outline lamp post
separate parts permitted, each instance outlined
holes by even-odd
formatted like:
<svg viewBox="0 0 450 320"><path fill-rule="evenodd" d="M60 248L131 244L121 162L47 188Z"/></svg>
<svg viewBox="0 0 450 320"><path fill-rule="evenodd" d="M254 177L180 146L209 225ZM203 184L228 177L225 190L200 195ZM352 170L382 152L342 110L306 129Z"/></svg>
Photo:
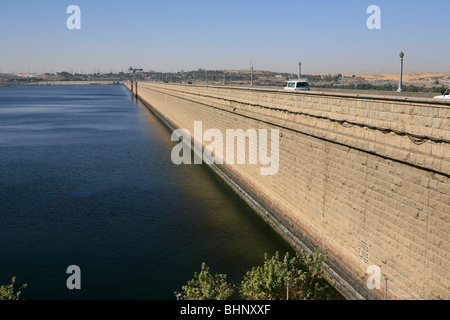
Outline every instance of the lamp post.
<svg viewBox="0 0 450 320"><path fill-rule="evenodd" d="M250 85L253 86L253 70L252 61L250 61L251 69L251 81Z"/></svg>
<svg viewBox="0 0 450 320"><path fill-rule="evenodd" d="M400 59L400 70L399 85L399 89L398 87L397 92L403 92L402 85L403 66L403 63L404 53L402 52L401 51L399 55Z"/></svg>
<svg viewBox="0 0 450 320"><path fill-rule="evenodd" d="M299 62L299 69L298 78L300 81L301 77L301 62Z"/></svg>

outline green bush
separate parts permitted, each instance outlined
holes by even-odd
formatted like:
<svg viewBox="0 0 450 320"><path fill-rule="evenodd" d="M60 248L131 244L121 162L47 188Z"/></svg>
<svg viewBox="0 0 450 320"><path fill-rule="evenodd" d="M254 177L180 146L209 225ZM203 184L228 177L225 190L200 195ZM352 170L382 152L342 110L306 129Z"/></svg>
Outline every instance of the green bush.
<svg viewBox="0 0 450 320"><path fill-rule="evenodd" d="M226 275L222 274L217 274L213 276L204 262L203 264L202 262L200 274L194 273L194 279L190 280L187 285L182 287L183 292L179 293L175 291L175 295L179 297L184 300L225 300L232 294L234 290L232 286L226 281Z"/></svg>
<svg viewBox="0 0 450 320"><path fill-rule="evenodd" d="M324 299L328 287L325 280L322 265L326 258L326 255L317 250L307 254L303 251L292 256L288 253L281 259L278 251L270 259L266 252L265 259L263 266L254 267L245 274L244 278L239 287L239 292L242 299L247 300L313 300ZM233 294L236 288L226 281L226 275L222 274L212 275L205 263L202 263L200 274L194 273L194 279L188 281L187 285L182 287L183 293L174 292L176 296L182 299L189 300L225 300Z"/></svg>
<svg viewBox="0 0 450 320"><path fill-rule="evenodd" d="M19 300L19 297L21 293L21 290L27 287L27 284L22 285L15 294L14 291L14 284L16 279L14 276L12 279L12 283L9 285L4 285L0 286L0 300Z"/></svg>
<svg viewBox="0 0 450 320"><path fill-rule="evenodd" d="M284 300L289 299L294 300L317 299L322 299L324 291L327 287L324 283L322 265L327 256L318 251L307 254L305 252L297 253L292 257L288 252L281 260L279 252L269 259L266 253L264 265L254 268L246 274L242 283L240 290L242 298L248 300Z"/></svg>

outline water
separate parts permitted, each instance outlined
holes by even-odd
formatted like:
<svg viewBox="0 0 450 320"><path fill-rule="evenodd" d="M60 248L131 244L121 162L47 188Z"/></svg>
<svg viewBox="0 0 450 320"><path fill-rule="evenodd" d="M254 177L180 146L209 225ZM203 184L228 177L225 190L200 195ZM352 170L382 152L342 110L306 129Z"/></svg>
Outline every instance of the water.
<svg viewBox="0 0 450 320"><path fill-rule="evenodd" d="M204 165L175 166L170 159L170 151L176 143L170 140L170 131L142 105L134 101L123 86L61 86L57 87L24 87L0 88L0 284L9 284L13 275L17 278L16 285L29 284L20 297L26 299L175 299L173 292L178 291L199 271L202 262L206 262L213 272L226 273L231 281L238 284L246 271L263 262L264 253L293 251L289 245ZM68 290L66 268L71 265L78 265L81 270L81 290Z"/></svg>

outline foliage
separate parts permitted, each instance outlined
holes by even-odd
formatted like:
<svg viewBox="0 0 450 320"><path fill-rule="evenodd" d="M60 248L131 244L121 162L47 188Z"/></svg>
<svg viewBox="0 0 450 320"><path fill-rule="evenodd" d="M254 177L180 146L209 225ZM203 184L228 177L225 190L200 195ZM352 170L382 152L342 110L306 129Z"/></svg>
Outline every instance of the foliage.
<svg viewBox="0 0 450 320"><path fill-rule="evenodd" d="M201 266L201 270L200 274L194 273L194 279L190 280L187 285L182 287L183 292L181 293L175 292L176 296L181 294L181 298L185 300L225 300L232 294L234 290L232 286L226 281L226 275L222 274L216 274L213 276L210 272L209 267L203 262Z"/></svg>
<svg viewBox="0 0 450 320"><path fill-rule="evenodd" d="M267 252L264 256L265 260L263 266L254 267L247 272L239 288L239 292L242 299L249 300L285 300L288 298L292 300L309 300L324 299L326 294L325 290L328 289L324 276L322 265L326 258L326 255L317 250L310 253L301 252L294 255L287 253L281 259L279 251L269 258ZM202 263L200 274L194 273L194 279L188 281L187 285L182 287L183 293L174 293L186 300L225 300L233 294L235 287L226 282L226 275L220 274L212 276L206 264Z"/></svg>
<svg viewBox="0 0 450 320"><path fill-rule="evenodd" d="M14 276L12 279L12 283L9 285L4 285L0 286L0 300L19 300L19 297L21 293L21 290L27 287L27 284L22 285L15 294L14 291L14 284L16 279Z"/></svg>
<svg viewBox="0 0 450 320"><path fill-rule="evenodd" d="M297 253L292 257L288 252L281 260L279 252L269 259L266 253L264 265L254 268L245 275L240 291L242 298L249 300L284 300L288 298L293 300L320 299L324 291L327 287L323 281L323 275L322 264L327 256L316 250L308 254L304 252Z"/></svg>

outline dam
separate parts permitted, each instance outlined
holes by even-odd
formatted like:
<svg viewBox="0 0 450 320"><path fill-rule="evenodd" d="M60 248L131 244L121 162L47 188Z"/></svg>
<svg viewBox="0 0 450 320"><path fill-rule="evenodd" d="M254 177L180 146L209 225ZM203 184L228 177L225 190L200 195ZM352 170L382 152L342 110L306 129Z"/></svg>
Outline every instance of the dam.
<svg viewBox="0 0 450 320"><path fill-rule="evenodd" d="M329 257L325 266L329 280L349 299L450 299L450 256L448 240L450 209L450 102L433 99L356 94L308 92L286 92L281 90L189 84L167 84L130 81L125 84L129 91L143 103L173 130L182 129L193 134L196 121L201 121L203 130L216 129L224 133L228 130L269 129L279 131L279 168L274 175L261 175L259 167L248 163L230 164L210 163L211 168L280 234L295 248L309 250L316 248L327 252ZM190 136L194 152L200 153L206 146L194 136Z"/></svg>

